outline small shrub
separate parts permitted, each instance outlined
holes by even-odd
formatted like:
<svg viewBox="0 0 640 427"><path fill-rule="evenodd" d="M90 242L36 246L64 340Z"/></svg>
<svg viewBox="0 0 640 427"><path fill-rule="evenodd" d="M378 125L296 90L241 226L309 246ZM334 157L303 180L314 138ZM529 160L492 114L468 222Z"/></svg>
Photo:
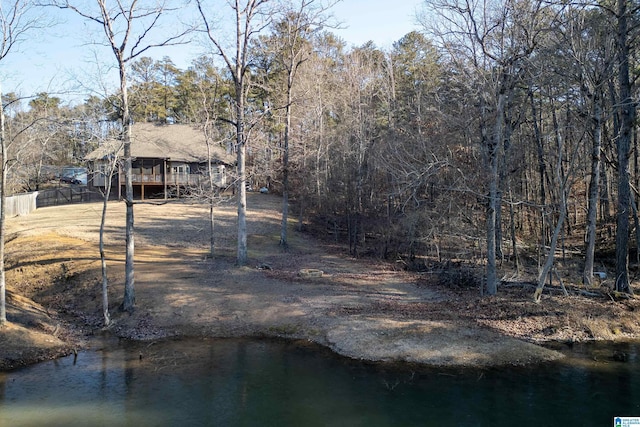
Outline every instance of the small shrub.
<svg viewBox="0 0 640 427"><path fill-rule="evenodd" d="M452 288L480 288L482 283L482 279L473 268L467 267L465 266L445 265L439 273L437 277L437 283L442 286Z"/></svg>

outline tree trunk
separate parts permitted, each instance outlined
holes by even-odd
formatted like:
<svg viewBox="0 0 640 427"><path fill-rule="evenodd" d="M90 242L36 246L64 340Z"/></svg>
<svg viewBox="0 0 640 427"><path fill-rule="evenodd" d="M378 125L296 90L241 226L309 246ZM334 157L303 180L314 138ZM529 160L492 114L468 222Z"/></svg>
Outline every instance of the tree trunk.
<svg viewBox="0 0 640 427"><path fill-rule="evenodd" d="M502 139L505 102L506 101L505 88L501 87L498 96L494 129L492 135L487 138L487 156L489 176L489 197L487 211L487 281L486 286L488 295L495 295L497 291L496 238L496 228L498 225L496 219L496 211L500 208L499 203L498 183L499 179L498 166L498 150Z"/></svg>
<svg viewBox="0 0 640 427"><path fill-rule="evenodd" d="M595 93L594 98L593 135L593 144L591 156L591 175L589 188L587 222L587 236L585 260L585 264L583 274L583 284L586 286L591 286L593 277L594 262L598 204L600 189L601 152L602 136L602 113L599 94Z"/></svg>
<svg viewBox="0 0 640 427"><path fill-rule="evenodd" d="M520 276L520 263L518 251L517 247L516 224L516 218L515 211L513 203L509 203L510 221L510 233L512 249L513 262L516 269L516 273ZM511 188L509 188L509 191L511 202L513 199Z"/></svg>
<svg viewBox="0 0 640 427"><path fill-rule="evenodd" d="M4 326L7 322L6 311L6 290L5 267L4 261L5 255L5 231L6 209L6 192L7 160L7 148L5 130L5 118L2 100L2 89L0 86L0 155L1 159L0 168L0 244L0 327Z"/></svg>
<svg viewBox="0 0 640 427"><path fill-rule="evenodd" d="M561 202L560 200L561 211L555 228L552 235L549 251L547 255L545 263L539 275L536 289L534 295L534 299L536 302L540 302L541 296L545 285L546 279L550 272L553 266L555 258L555 251L556 251L560 234L563 228L566 217L566 196L565 183L560 190L561 194Z"/></svg>
<svg viewBox="0 0 640 427"><path fill-rule="evenodd" d="M543 207L546 203L546 192L545 187L546 165L545 161L543 141L538 123L538 116L532 91L529 91L529 95L531 106L535 139L537 144L537 149L539 181L539 189L540 203ZM544 211L541 211L541 235L545 236L544 225ZM544 239L542 243L544 245Z"/></svg>
<svg viewBox="0 0 640 427"><path fill-rule="evenodd" d="M285 113L284 146L283 149L283 183L281 233L280 240L280 245L286 250L288 246L288 238L287 234L288 224L289 194L289 144L291 124L292 91L293 77L293 70L290 70L288 75L287 94Z"/></svg>
<svg viewBox="0 0 640 427"><path fill-rule="evenodd" d="M496 146L489 146L489 163L490 177L489 186L489 198L487 212L487 284L487 293L494 296L497 292L497 276L496 253L496 213L498 201L497 188L497 160L495 154Z"/></svg>
<svg viewBox="0 0 640 427"><path fill-rule="evenodd" d="M631 293L628 271L628 252L630 201L629 160L631 136L631 131L635 117L635 106L631 96L631 83L629 79L629 53L627 19L627 0L618 0L617 4L618 34L617 33L619 68L618 80L620 100L620 106L618 110L620 114L620 131L617 142L618 176L618 191L616 241L616 270L615 287L617 291Z"/></svg>
<svg viewBox="0 0 640 427"><path fill-rule="evenodd" d="M117 167L118 161L117 154L120 150L118 149L110 165L108 175L104 177L107 183L103 201L103 205L99 235L99 249L101 260L102 286L102 305L104 326L107 327L110 325L109 302L108 295L108 281L106 257L104 246L104 235L107 211L108 203L112 187L112 179Z"/></svg>
<svg viewBox="0 0 640 427"><path fill-rule="evenodd" d="M609 220L611 215L610 202L609 179L605 162L601 162L600 167L600 175L601 181L599 197L600 209L600 219L605 222Z"/></svg>
<svg viewBox="0 0 640 427"><path fill-rule="evenodd" d="M638 210L635 193L631 191L631 203L634 222L635 233L636 241L636 264L640 264L640 219L638 215Z"/></svg>
<svg viewBox="0 0 640 427"><path fill-rule="evenodd" d="M247 263L247 237L246 214L246 202L247 198L246 191L246 179L245 158L246 150L244 130L245 123L244 106L244 85L238 81L236 84L236 115L237 119L236 128L237 160L237 171L238 175L237 188L237 217L238 221L237 238L237 265L242 266ZM238 68L237 71L238 79L242 79L241 72Z"/></svg>
<svg viewBox="0 0 640 427"><path fill-rule="evenodd" d="M110 190L108 188L104 197L100 228L99 244L99 248L101 260L102 288L102 306L104 327L108 327L110 323L108 292L108 281L106 257L104 246L104 233L108 201Z"/></svg>
<svg viewBox="0 0 640 427"><path fill-rule="evenodd" d="M209 191L209 239L210 246L209 253L212 259L215 255L215 211L214 207L217 190L215 184L213 174L213 170L211 156L211 143L207 134L206 138L208 162Z"/></svg>
<svg viewBox="0 0 640 427"><path fill-rule="evenodd" d="M126 69L126 65L123 61L119 61L120 71L120 82L122 117L122 135L124 150L124 168L126 188L125 188L126 222L125 238L126 244L125 271L125 282L124 297L121 306L121 310L129 313L133 312L135 306L134 253L135 246L134 239L134 199L132 177L131 132L131 124L128 100Z"/></svg>

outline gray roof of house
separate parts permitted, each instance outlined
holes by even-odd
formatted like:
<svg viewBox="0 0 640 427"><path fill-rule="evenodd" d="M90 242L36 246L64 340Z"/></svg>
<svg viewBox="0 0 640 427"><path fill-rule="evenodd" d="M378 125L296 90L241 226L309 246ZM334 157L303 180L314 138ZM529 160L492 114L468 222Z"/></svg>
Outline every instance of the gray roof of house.
<svg viewBox="0 0 640 427"><path fill-rule="evenodd" d="M207 148L203 131L192 125L174 124L137 123L132 126L131 155L135 158L156 158L188 162L207 162ZM122 141L116 140L110 140L105 142L85 157L86 160L92 161L106 158L118 151L119 156L123 155ZM234 164L235 156L227 153L225 148L218 144L212 144L212 159L228 164Z"/></svg>

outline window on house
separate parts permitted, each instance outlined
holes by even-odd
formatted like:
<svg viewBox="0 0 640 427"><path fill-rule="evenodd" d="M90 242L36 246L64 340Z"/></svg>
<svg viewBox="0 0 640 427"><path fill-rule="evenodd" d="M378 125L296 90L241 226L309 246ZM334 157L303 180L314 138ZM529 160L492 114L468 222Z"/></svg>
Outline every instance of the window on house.
<svg viewBox="0 0 640 427"><path fill-rule="evenodd" d="M178 175L186 175L190 174L190 166L188 165L179 165L175 166L172 166L172 173Z"/></svg>

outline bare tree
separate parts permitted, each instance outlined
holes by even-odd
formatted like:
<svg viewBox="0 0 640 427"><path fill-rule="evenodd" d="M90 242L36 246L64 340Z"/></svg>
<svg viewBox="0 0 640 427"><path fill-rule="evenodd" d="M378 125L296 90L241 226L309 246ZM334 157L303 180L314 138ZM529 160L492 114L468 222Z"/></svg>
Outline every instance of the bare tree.
<svg viewBox="0 0 640 427"><path fill-rule="evenodd" d="M285 96L285 121L282 152L282 189L283 195L280 245L286 249L288 245L287 233L289 202L289 178L290 168L289 164L292 112L295 101L294 85L297 73L302 64L308 60L310 55L311 42L310 37L315 30L325 26L328 19L325 13L336 1L332 1L325 4L316 0L299 0L298 2L288 3L280 13L274 26L274 34L271 39L272 43L265 47L273 49L275 60L280 66L284 72L286 89Z"/></svg>
<svg viewBox="0 0 640 427"><path fill-rule="evenodd" d="M554 264L556 250L558 246L560 235L567 219L567 200L574 180L575 166L578 162L579 158L579 152L582 147L579 144L575 146L571 153L569 158L565 159L563 155L565 148L561 138L558 143L557 154L557 162L555 168L555 175L558 187L559 197L558 203L560 210L557 221L552 236L548 253L544 264L539 273L534 298L534 302L540 302L546 279L552 271ZM563 168L563 163L568 163L569 167L566 172ZM566 296L568 293L564 290Z"/></svg>
<svg viewBox="0 0 640 427"><path fill-rule="evenodd" d="M120 164L120 159L118 155L123 147L119 146L109 158L109 162L105 165L106 167L103 172L106 186L103 196L103 203L99 235L99 248L101 260L102 288L102 305L104 326L107 327L110 325L109 302L108 293L108 281L106 257L104 246L104 239L108 202L111 194L113 177Z"/></svg>
<svg viewBox="0 0 640 427"><path fill-rule="evenodd" d="M125 1L96 0L95 7L88 6L83 2L76 2L68 0L57 0L52 3L59 8L71 10L87 20L100 26L104 34L106 46L111 49L115 57L119 73L119 115L122 125L121 137L124 149L123 159L125 180L126 230L125 289L121 310L129 312L134 311L135 301L134 276L134 200L132 174L131 135L131 117L128 95L127 64L152 48L184 43L184 38L192 30L188 28L168 36L162 34L158 40L153 38L158 32L160 19L179 8L174 0L173 7L167 7L168 1L129 0Z"/></svg>
<svg viewBox="0 0 640 427"><path fill-rule="evenodd" d="M571 55L577 66L572 68L577 71L576 80L580 81L581 92L586 101L585 105L588 110L588 126L592 141L591 154L591 166L587 205L586 251L582 282L586 286L592 285L595 256L598 199L600 194L601 176L601 163L603 140L602 130L606 119L604 109L605 95L607 82L613 78L613 68L615 49L615 41L610 39L608 20L602 20L603 15L592 10L582 9L568 10L571 19L566 27L566 32L563 39L570 48Z"/></svg>
<svg viewBox="0 0 640 427"><path fill-rule="evenodd" d="M228 120L235 126L236 132L237 170L237 213L238 217L237 248L237 265L245 265L247 261L247 237L246 214L247 204L246 185L246 146L249 132L246 121L246 102L251 80L249 50L252 39L269 24L271 16L266 7L270 0L235 0L227 2L235 13L235 48L226 49L222 41L222 36L216 33L213 24L212 12L207 10L207 0L196 0L199 12L204 24L206 35L216 54L221 56L232 78L234 85L235 120Z"/></svg>
<svg viewBox="0 0 640 427"><path fill-rule="evenodd" d="M497 272L496 255L498 247L496 228L501 226L498 219L498 211L501 207L499 157L507 135L505 117L508 104L527 65L527 60L536 48L554 16L553 6L542 0L524 1L520 0L496 1L461 0L431 0L427 2L429 10L440 19L424 23L438 38L454 62L460 63L460 70L468 69L472 74L468 77L469 90L477 96L480 110L480 138L485 154L485 168L487 175L487 200L486 223L487 248L486 291L491 295L497 292Z"/></svg>
<svg viewBox="0 0 640 427"><path fill-rule="evenodd" d="M10 1L2 0L0 4L0 64L17 45L26 38L29 32L46 25L42 17L34 14L34 3L29 0L16 0ZM7 171L9 165L7 136L5 132L5 118L4 105L2 99L2 86L0 81L0 327L7 323L6 310L6 288L4 258L5 254L5 219L6 213L5 206Z"/></svg>
<svg viewBox="0 0 640 427"><path fill-rule="evenodd" d="M212 75L207 75L207 69L203 70L205 74L199 78L197 83L201 104L201 109L200 113L204 118L203 129L207 151L207 189L197 196L203 196L209 205L209 229L210 255L213 259L215 252L216 241L215 234L215 207L222 199L219 185L227 185L216 180L217 175L214 171L213 158L213 150L215 145L224 141L225 137L220 137L220 133L216 124L218 121L218 112L214 105L219 101L219 90L220 84L219 77L216 73ZM213 78L213 82L207 81ZM209 67L209 71L213 69Z"/></svg>

